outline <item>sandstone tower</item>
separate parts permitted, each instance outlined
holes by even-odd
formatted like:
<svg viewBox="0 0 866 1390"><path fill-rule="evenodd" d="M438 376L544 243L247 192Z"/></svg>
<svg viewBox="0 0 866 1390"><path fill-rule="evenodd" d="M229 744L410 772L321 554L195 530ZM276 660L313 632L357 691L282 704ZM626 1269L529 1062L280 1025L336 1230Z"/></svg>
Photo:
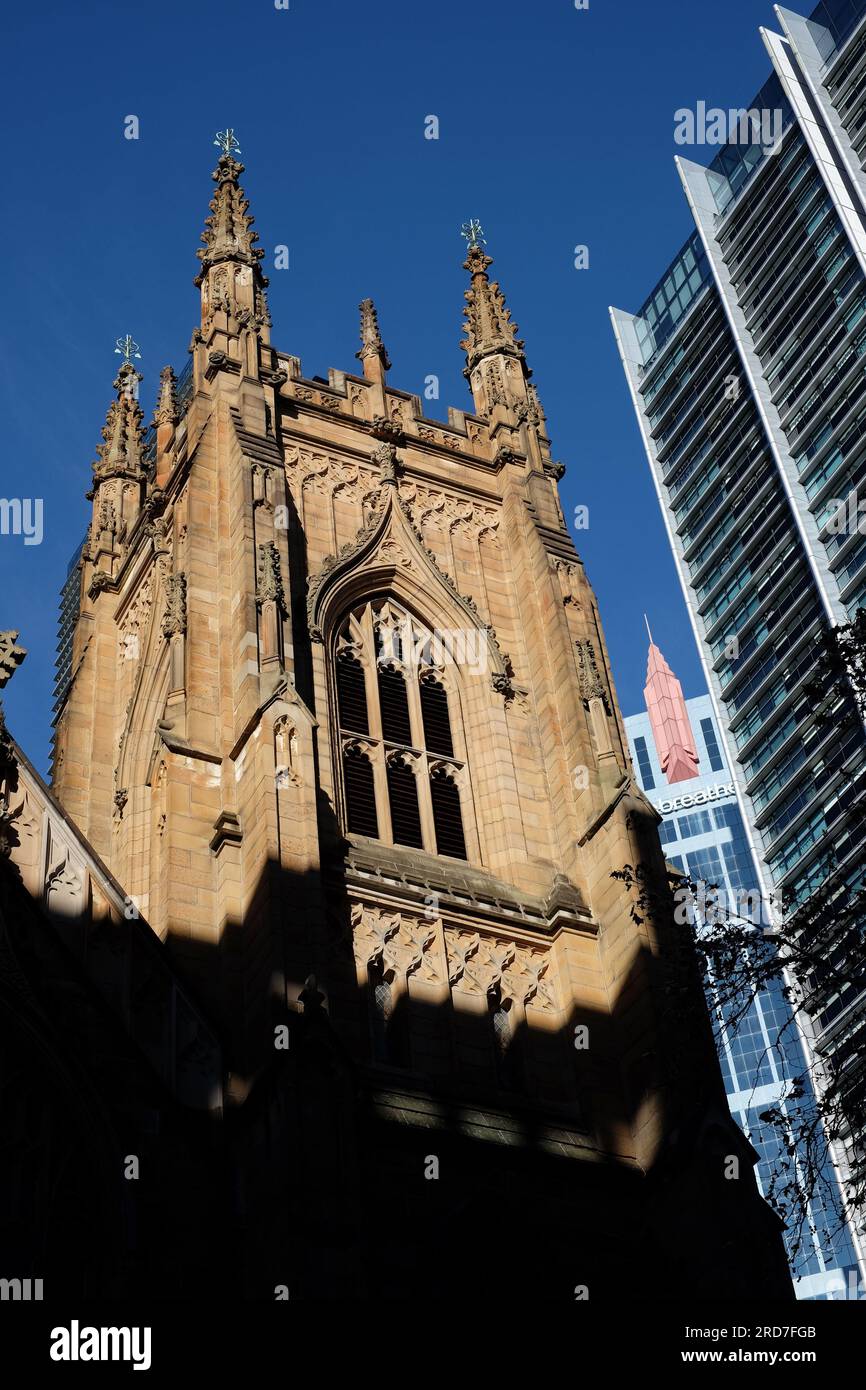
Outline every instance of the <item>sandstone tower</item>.
<svg viewBox="0 0 866 1390"><path fill-rule="evenodd" d="M615 1296L621 1280L742 1292L789 1288L774 1219L752 1183L752 1151L730 1121L705 1018L674 1018L665 992L680 936L667 912L641 913L615 872L630 864L663 875L655 814L633 777L596 600L563 518L547 423L525 354L476 224L469 227L463 347L473 408L428 420L418 397L395 386L372 300L361 303L360 370L307 380L297 356L272 345L262 257L230 141L216 167L197 280L202 308L184 381L163 370L152 429L146 432L133 361L121 365L92 475L92 524L84 548L70 683L57 722L52 788L64 808L162 943L173 968L219 1032L226 1060L226 1142L235 1168L239 1263L248 1293L284 1281L307 1293L401 1291L404 1279L471 1281L462 1252L492 1238L518 1285ZM733 1154L743 1166L739 1181L725 1181L723 1164Z"/></svg>

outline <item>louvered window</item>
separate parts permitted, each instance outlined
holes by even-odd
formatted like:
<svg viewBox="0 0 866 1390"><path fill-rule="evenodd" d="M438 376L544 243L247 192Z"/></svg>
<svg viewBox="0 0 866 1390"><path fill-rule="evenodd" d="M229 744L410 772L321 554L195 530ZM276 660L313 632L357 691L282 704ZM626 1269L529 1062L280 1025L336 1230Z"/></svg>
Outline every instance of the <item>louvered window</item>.
<svg viewBox="0 0 866 1390"><path fill-rule="evenodd" d="M365 677L362 664L357 658L349 654L344 654L337 660L337 684L340 724L342 729L363 734L369 734Z"/></svg>
<svg viewBox="0 0 866 1390"><path fill-rule="evenodd" d="M383 737L387 743L402 746L411 746L413 742L406 680L400 667L380 666L378 670L378 683Z"/></svg>
<svg viewBox="0 0 866 1390"><path fill-rule="evenodd" d="M426 678L421 682L420 689L421 705L426 746L429 752L452 759L454 752L450 724L447 693L442 685L434 678Z"/></svg>
<svg viewBox="0 0 866 1390"><path fill-rule="evenodd" d="M336 639L335 682L343 772L344 815L347 832L463 860L468 858L461 787L465 785L465 760L460 725L452 720L456 703L454 674L428 660L430 653L441 649L431 633L394 602L385 598L358 606L346 619Z"/></svg>
<svg viewBox="0 0 866 1390"><path fill-rule="evenodd" d="M398 755L388 759L387 776L393 838L396 843L423 849L423 840L415 772L411 764L407 764Z"/></svg>
<svg viewBox="0 0 866 1390"><path fill-rule="evenodd" d="M436 768L431 772L430 783L431 799L438 854L461 859L467 859L462 821L459 789L452 777L444 769Z"/></svg>
<svg viewBox="0 0 866 1390"><path fill-rule="evenodd" d="M374 774L374 769L366 750L350 744L344 748L343 760L348 829L350 833L378 838L378 823Z"/></svg>

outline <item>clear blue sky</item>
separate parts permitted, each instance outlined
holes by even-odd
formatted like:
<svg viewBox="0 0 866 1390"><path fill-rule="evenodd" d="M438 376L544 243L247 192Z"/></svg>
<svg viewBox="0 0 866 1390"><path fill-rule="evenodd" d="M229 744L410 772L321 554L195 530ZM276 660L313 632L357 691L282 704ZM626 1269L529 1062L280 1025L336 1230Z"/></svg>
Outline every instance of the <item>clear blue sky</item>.
<svg viewBox="0 0 866 1390"><path fill-rule="evenodd" d="M584 13L569 0L295 1L283 12L269 0L150 0L145 6L51 1L7 16L3 91L6 238L0 395L4 438L0 495L44 498L44 541L26 548L20 537L0 537L0 629L17 628L30 655L5 692L8 725L38 766L46 766L58 596L68 559L88 523L90 467L112 391L114 339L130 330L142 346L142 403L149 420L159 370L167 361L182 369L198 314L195 253L212 189L215 130L235 126L247 171L243 179L270 270L274 342L301 357L306 376L356 368L358 301L373 295L398 386L421 394L428 373L440 376L441 398L429 415L470 403L459 345L465 276L459 228L467 217L480 217L546 410L556 456L569 468L562 489L567 516L579 502L590 508L590 528L575 537L600 600L622 706L627 714L642 708L646 650L643 611L689 696L704 692L704 684L609 323L608 304L636 310L692 228L674 165L674 112L701 99L725 107L747 103L770 71L757 26L775 23L765 0L729 0L723 7L683 0L592 0ZM291 269L274 271L272 247L289 245ZM590 270L574 270L574 245L590 247ZM440 120L440 140L424 140L424 119L434 113ZM140 120L139 140L124 139L124 117Z"/></svg>

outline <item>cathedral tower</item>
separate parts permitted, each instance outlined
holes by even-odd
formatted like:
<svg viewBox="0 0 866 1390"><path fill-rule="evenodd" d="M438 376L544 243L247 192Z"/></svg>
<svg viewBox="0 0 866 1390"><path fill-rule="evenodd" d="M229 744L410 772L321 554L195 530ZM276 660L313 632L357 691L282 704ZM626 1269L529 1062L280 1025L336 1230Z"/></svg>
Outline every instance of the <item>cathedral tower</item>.
<svg viewBox="0 0 866 1390"><path fill-rule="evenodd" d="M297 356L272 346L262 260L228 131L199 253L201 313L183 380L163 370L153 427L145 435L133 362L122 363L92 479L93 520L81 560L81 601L70 682L56 728L54 791L130 897L222 1034L233 1112L267 1113L276 1165L284 1142L304 1179L288 1198L273 1196L273 1168L239 1140L249 1185L317 1225L319 1244L376 1250L382 1279L397 1281L417 1250L475 1230L483 1240L511 1208L517 1248L550 1263L551 1278L612 1288L626 1266L722 1282L732 1258L785 1292L784 1253L751 1178L752 1151L730 1121L702 1005L690 1019L669 1008L671 961L682 962L682 943L666 897L656 814L633 777L596 600L563 519L547 425L526 358L476 222L467 226L464 352L474 409L428 420L418 397L395 386L372 299L361 310L360 370L307 380ZM662 887L648 911L616 874L634 865ZM247 1225L260 1256L276 1217L249 1198ZM723 1157L743 1162L743 1180L725 1184ZM324 1276L311 1257L303 1277L312 1290ZM386 1238L370 1213L387 1209L393 1226ZM292 1121L277 1097L296 1096ZM443 1160L441 1184L424 1167ZM429 1235L411 1242L416 1219Z"/></svg>

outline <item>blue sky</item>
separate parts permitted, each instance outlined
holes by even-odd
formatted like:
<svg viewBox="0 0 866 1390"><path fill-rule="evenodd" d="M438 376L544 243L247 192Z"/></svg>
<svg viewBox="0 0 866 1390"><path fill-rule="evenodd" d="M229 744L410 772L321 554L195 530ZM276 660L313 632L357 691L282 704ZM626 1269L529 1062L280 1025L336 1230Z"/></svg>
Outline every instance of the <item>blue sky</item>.
<svg viewBox="0 0 866 1390"><path fill-rule="evenodd" d="M4 434L0 495L44 498L44 540L37 547L0 535L0 629L17 628L29 655L4 696L9 727L40 768L47 763L58 594L69 558L90 519L85 494L118 360L113 342L129 330L142 346L142 403L149 420L160 366L184 367L192 328L198 320L195 253L211 193L215 130L235 126L247 169L244 181L270 272L274 343L301 357L306 376L356 368L358 301L373 295L398 386L421 394L428 374L440 377L441 397L427 413L445 419L448 405L469 406L459 342L465 280L460 225L479 217L546 409L555 455L568 466L561 492L567 517L579 503L589 507L590 527L575 537L599 598L624 713L642 709L646 651L643 611L689 696L704 692L704 684L611 331L607 305L636 310L692 228L674 165L674 111L702 100L725 107L747 103L770 71L757 26L774 24L771 4L756 0L704 6L692 0L591 0L588 12L567 0L293 1L285 12L268 0L73 5L48 2L7 18L3 116L7 214L0 397ZM273 270L273 247L290 247L290 269ZM574 270L574 246L589 246L590 269ZM440 139L424 139L425 116L439 117ZM124 118L139 117L139 140L124 139Z"/></svg>

